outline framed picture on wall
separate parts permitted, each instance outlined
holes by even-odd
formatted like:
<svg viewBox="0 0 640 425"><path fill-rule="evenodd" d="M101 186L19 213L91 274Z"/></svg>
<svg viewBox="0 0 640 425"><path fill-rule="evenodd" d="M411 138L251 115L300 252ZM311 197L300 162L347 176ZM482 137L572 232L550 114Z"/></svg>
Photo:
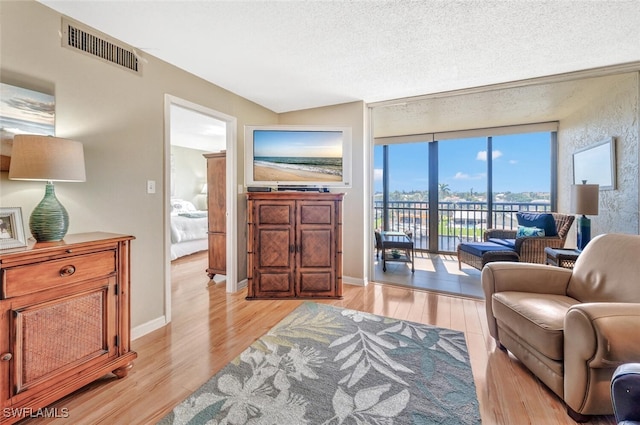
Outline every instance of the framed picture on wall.
<svg viewBox="0 0 640 425"><path fill-rule="evenodd" d="M8 249L12 248L23 247L27 245L22 218L21 207L0 207L0 249Z"/></svg>
<svg viewBox="0 0 640 425"><path fill-rule="evenodd" d="M47 94L3 83L0 83L0 171L9 171L13 137L17 134L55 135L55 105L54 96Z"/></svg>
<svg viewBox="0 0 640 425"><path fill-rule="evenodd" d="M598 184L601 190L612 190L616 189L616 160L615 139L613 137L593 145L575 152L573 155L574 184L579 184L585 181L589 184Z"/></svg>

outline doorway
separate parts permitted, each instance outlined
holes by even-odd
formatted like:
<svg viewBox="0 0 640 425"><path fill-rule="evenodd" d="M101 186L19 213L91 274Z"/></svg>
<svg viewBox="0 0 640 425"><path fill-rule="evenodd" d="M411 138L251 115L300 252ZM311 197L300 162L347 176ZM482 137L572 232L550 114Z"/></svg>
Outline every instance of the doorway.
<svg viewBox="0 0 640 425"><path fill-rule="evenodd" d="M226 150L226 219L226 292L234 292L238 290L237 275L237 212L237 198L235 190L237 183L236 144L236 118L192 102L169 95L165 95L165 161L164 165L165 245L165 322L171 322L171 200L174 196L191 197L190 203L194 205L204 205L200 197L205 196L206 171L206 160L202 157L203 169L197 167L182 177L188 181L186 188L179 188L175 177L176 159L171 150L189 150L207 152L218 152ZM188 161L189 151L181 160Z"/></svg>

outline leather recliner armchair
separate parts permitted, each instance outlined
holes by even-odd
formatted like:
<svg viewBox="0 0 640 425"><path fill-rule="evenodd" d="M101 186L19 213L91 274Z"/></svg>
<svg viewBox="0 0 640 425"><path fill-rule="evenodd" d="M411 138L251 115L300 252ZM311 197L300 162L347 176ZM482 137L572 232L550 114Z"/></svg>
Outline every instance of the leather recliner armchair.
<svg viewBox="0 0 640 425"><path fill-rule="evenodd" d="M610 387L612 376L616 368L623 363L637 362L640 357L640 283L640 235L605 234L595 237L581 253L573 270L539 264L498 262L487 264L482 271L482 284L485 295L489 331L500 348L509 350L535 375L566 403L568 414L578 422L588 421L588 415L613 415Z"/></svg>

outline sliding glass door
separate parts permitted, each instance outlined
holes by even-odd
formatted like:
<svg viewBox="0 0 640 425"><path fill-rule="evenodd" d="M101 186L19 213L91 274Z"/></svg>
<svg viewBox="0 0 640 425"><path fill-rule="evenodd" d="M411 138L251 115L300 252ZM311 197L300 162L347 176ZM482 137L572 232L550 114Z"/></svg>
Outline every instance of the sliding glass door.
<svg viewBox="0 0 640 425"><path fill-rule="evenodd" d="M374 187L375 197L374 225L376 229L410 232L414 235L416 248L433 252L453 252L461 241L481 240L485 228L496 227L512 229L517 227L516 212L524 210L533 211L550 211L555 209L555 197L557 145L555 132L545 132L504 134L493 136L448 138L438 141L377 145L374 150L375 183Z"/></svg>
<svg viewBox="0 0 640 425"><path fill-rule="evenodd" d="M487 218L487 175L486 138L468 138L442 141L438 142L438 188L439 238L438 251L455 251L460 240L473 240L482 237L482 230L486 228Z"/></svg>
<svg viewBox="0 0 640 425"><path fill-rule="evenodd" d="M516 212L525 210L530 211L548 211L552 209L551 202L555 197L552 188L556 188L552 182L551 155L555 134L545 133L532 133L498 136L492 138L493 161L492 176L492 212L492 227L512 229L517 227Z"/></svg>
<svg viewBox="0 0 640 425"><path fill-rule="evenodd" d="M425 141L417 143L395 144L380 146L376 146L374 153L374 170L375 175L374 190L374 225L376 229L401 231L413 233L415 248L428 249L428 200L429 186L428 145Z"/></svg>

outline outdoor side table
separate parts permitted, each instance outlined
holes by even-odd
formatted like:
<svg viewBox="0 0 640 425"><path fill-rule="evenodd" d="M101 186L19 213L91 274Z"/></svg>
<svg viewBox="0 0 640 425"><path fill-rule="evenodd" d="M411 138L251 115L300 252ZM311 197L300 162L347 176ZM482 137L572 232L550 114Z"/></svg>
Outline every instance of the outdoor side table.
<svg viewBox="0 0 640 425"><path fill-rule="evenodd" d="M580 254L580 251L573 249L559 249L547 247L545 248L546 258L546 264L569 269L573 269L574 266L577 259Z"/></svg>
<svg viewBox="0 0 640 425"><path fill-rule="evenodd" d="M414 271L414 244L413 239L403 232L383 231L381 233L382 255L383 269L386 273L386 261L406 262L411 263L412 274ZM404 252L397 257L393 257L392 253L387 253L387 250L391 250L396 249Z"/></svg>

